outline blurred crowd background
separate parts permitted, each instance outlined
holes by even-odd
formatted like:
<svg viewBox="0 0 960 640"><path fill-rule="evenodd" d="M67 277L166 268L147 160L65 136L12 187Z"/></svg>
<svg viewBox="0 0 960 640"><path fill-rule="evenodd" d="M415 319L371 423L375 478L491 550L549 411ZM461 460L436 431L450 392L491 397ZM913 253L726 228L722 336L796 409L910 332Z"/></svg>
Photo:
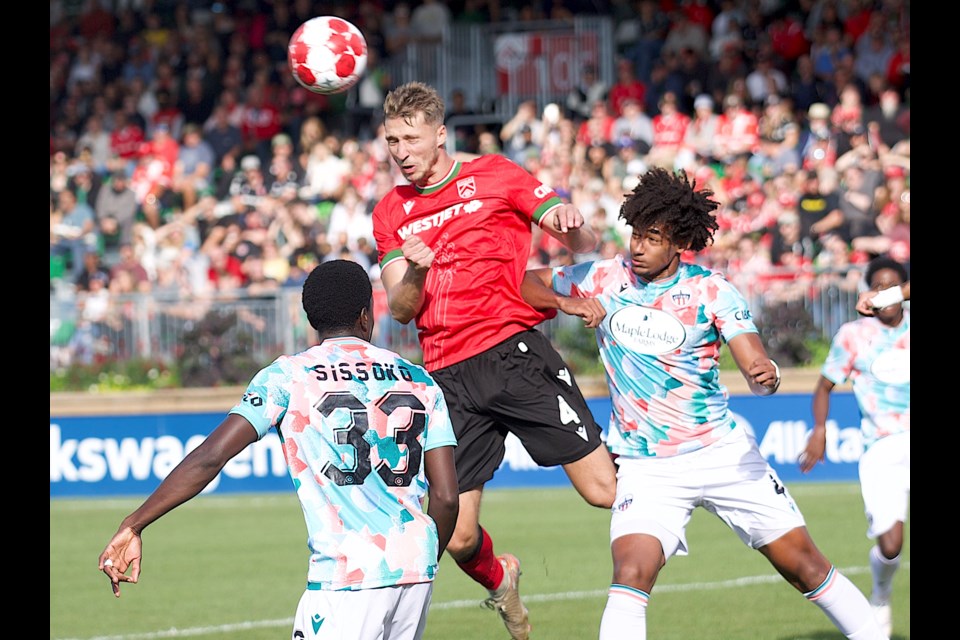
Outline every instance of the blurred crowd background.
<svg viewBox="0 0 960 640"><path fill-rule="evenodd" d="M308 0L51 0L50 5L50 224L51 368L122 352L117 342L135 326L145 300L187 320L223 299L272 299L298 289L313 266L333 258L351 258L367 267L384 313L370 213L378 199L403 179L392 164L380 133L379 110L386 92L401 81L395 71L415 47L443 48L453 26L477 23L507 30L526 23L556 30L584 15L612 20L611 61L580 65L570 90L547 101L526 98L507 114L491 99L471 101L468 76L446 96L452 146L461 153L507 155L579 207L603 241L595 256L570 256L547 236L536 233L529 258L532 267L614 255L625 250L630 232L618 218L620 203L644 171L655 165L684 170L721 202L715 245L690 259L720 269L754 301L829 304L823 291L856 292L867 260L884 253L910 267L910 3L905 0L523 0L312 2ZM361 27L370 49L367 70L359 84L343 95L313 95L292 81L286 59L288 37L305 19L326 14L340 15ZM842 297L817 320L826 335L853 309L848 297Z"/></svg>

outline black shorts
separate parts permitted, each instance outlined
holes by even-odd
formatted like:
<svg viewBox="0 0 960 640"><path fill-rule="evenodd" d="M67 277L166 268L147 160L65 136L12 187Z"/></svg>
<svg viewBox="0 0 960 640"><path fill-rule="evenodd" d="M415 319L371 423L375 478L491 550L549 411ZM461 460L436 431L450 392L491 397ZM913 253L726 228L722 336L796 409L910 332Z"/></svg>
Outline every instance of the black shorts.
<svg viewBox="0 0 960 640"><path fill-rule="evenodd" d="M563 465L581 459L601 445L601 429L595 420L569 368L547 338L537 330L527 330L517 334L482 353L456 364L431 372L434 378L443 390L458 441L455 453L460 493L482 486L491 479L504 458L507 432L516 436L535 462L541 466Z"/></svg>

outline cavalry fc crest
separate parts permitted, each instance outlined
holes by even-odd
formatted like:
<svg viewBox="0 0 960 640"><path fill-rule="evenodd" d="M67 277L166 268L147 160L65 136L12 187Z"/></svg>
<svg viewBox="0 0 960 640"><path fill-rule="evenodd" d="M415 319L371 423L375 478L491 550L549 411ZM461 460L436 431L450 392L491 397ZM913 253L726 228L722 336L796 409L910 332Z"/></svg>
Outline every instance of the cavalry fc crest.
<svg viewBox="0 0 960 640"><path fill-rule="evenodd" d="M458 181L456 184L459 196L464 199L473 197L476 192L476 184L473 176L471 176Z"/></svg>

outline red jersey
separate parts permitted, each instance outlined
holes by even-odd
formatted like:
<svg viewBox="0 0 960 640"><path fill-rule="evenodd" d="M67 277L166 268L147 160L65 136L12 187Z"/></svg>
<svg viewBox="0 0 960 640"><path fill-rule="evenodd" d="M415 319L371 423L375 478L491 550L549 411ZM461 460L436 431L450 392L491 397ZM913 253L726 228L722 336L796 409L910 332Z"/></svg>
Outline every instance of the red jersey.
<svg viewBox="0 0 960 640"><path fill-rule="evenodd" d="M247 105L242 112L241 132L245 139L257 141L269 140L282 130L279 111L274 105L265 103L259 106Z"/></svg>
<svg viewBox="0 0 960 640"><path fill-rule="evenodd" d="M140 148L145 139L145 135L142 129L138 126L134 124L127 124L121 128L114 130L110 135L111 151L124 160L136 159L139 155Z"/></svg>
<svg viewBox="0 0 960 640"><path fill-rule="evenodd" d="M626 84L620 83L614 84L609 93L609 99L613 113L617 116L622 116L622 106L624 101L628 99L634 99L639 105L644 105L646 97L646 86L642 81L636 80Z"/></svg>
<svg viewBox="0 0 960 640"><path fill-rule="evenodd" d="M691 117L681 112L677 111L673 113L662 113L655 116L652 120L654 135L653 142L653 146L671 148L669 147L679 148L682 144L688 127L691 121Z"/></svg>
<svg viewBox="0 0 960 640"><path fill-rule="evenodd" d="M755 153L759 148L759 121L756 115L745 109L738 109L734 114L724 113L720 115L714 139L715 146L722 155L737 155L747 153Z"/></svg>
<svg viewBox="0 0 960 640"><path fill-rule="evenodd" d="M397 186L377 204L373 212L373 227L381 269L395 260L403 260L401 245L408 235L417 234L436 254L425 280L425 302L416 319L425 368L431 372L461 362L555 315L556 311L540 312L524 301L520 292L532 241L531 223L538 224L548 212L563 203L557 194L515 163L502 156L491 154L466 163L455 161L449 173L441 181L424 188L408 185Z"/></svg>

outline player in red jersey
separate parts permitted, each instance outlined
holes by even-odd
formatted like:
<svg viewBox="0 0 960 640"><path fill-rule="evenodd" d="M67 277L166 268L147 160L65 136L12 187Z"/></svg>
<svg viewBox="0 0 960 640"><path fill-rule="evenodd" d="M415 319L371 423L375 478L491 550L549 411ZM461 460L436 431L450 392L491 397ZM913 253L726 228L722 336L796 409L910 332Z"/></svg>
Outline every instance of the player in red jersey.
<svg viewBox="0 0 960 640"><path fill-rule="evenodd" d="M550 316L527 305L520 294L535 223L574 252L592 251L597 242L576 206L563 203L554 190L502 155L488 155L463 163L445 151L444 101L434 89L416 81L390 91L384 103L385 138L392 157L410 184L395 187L373 210L373 223L383 281L392 317L404 324L416 320L425 366L444 391L459 444L456 455L461 505L455 531L446 549L461 569L490 592L487 605L498 611L513 639L526 639L531 625L518 593L519 561L510 554L495 555L489 535L478 522L483 487L504 459L506 434L513 433L539 466L562 465L575 488L590 505L610 508L615 494L615 469L596 423L571 372L546 337L534 327Z"/></svg>

